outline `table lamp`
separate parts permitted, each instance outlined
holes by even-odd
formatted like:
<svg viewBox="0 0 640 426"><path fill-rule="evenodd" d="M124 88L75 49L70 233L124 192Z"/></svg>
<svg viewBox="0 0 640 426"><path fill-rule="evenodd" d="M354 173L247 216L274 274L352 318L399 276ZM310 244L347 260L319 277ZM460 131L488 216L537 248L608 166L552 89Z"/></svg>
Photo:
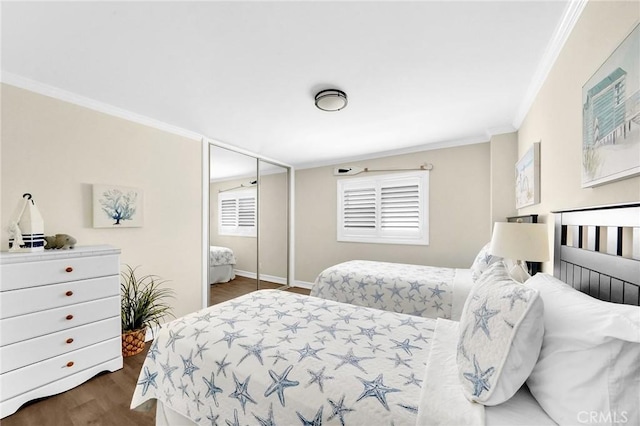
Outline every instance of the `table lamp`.
<svg viewBox="0 0 640 426"><path fill-rule="evenodd" d="M526 267L525 261L538 262L548 261L549 257L548 236L546 224L528 223L504 222L495 222L489 252L489 253L507 259L515 260L515 264L509 271L510 276L515 280L522 283L530 277Z"/></svg>

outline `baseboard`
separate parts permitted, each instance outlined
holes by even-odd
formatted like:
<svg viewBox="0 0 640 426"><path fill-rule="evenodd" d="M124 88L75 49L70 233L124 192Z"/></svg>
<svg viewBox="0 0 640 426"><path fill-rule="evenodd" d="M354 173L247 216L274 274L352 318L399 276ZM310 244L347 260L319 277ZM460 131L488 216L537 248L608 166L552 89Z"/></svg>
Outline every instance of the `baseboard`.
<svg viewBox="0 0 640 426"><path fill-rule="evenodd" d="M294 282L294 286L297 287L308 289L312 289L314 283L303 281L297 280Z"/></svg>
<svg viewBox="0 0 640 426"><path fill-rule="evenodd" d="M272 276L270 275L261 274L260 279L266 281L276 283L276 284L287 285L287 279L283 277Z"/></svg>
<svg viewBox="0 0 640 426"><path fill-rule="evenodd" d="M235 269L234 270L235 275L237 275L248 278L255 279L257 278L257 274L254 272L246 271Z"/></svg>
<svg viewBox="0 0 640 426"><path fill-rule="evenodd" d="M286 285L287 283L287 279L283 277L271 276L273 275L260 274L260 280L272 282L277 284ZM252 279L256 279L258 275L254 272L239 270L234 270L236 275Z"/></svg>
<svg viewBox="0 0 640 426"><path fill-rule="evenodd" d="M279 277L270 275L261 274L261 280L272 282L277 284L286 285L287 283L287 279L283 277ZM252 279L256 279L258 275L254 272L246 271L236 269L235 271L234 271L236 275ZM298 287L307 289L311 289L313 287L313 283L304 281L294 280L292 286L294 287Z"/></svg>

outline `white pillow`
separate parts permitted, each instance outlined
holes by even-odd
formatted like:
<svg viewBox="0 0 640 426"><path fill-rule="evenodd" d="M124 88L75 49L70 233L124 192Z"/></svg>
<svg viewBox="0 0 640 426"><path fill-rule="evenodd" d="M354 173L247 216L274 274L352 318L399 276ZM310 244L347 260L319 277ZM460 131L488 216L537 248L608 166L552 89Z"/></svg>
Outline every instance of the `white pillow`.
<svg viewBox="0 0 640 426"><path fill-rule="evenodd" d="M603 302L578 291L550 275L539 273L527 281L526 285L539 291L545 305L544 318L545 333L540 357L527 382L529 389L538 402L554 421L562 425L585 424L629 424L640 425L640 307Z"/></svg>
<svg viewBox="0 0 640 426"><path fill-rule="evenodd" d="M483 272L491 265L502 260L502 257L494 256L489 253L490 241L479 251L470 268L473 281L476 282L480 277Z"/></svg>
<svg viewBox="0 0 640 426"><path fill-rule="evenodd" d="M506 401L514 395L527 379L537 360L543 338L543 304L538 292L511 279L503 262L497 262L487 268L469 294L460 320L457 359L459 379L467 399L485 405L496 405Z"/></svg>

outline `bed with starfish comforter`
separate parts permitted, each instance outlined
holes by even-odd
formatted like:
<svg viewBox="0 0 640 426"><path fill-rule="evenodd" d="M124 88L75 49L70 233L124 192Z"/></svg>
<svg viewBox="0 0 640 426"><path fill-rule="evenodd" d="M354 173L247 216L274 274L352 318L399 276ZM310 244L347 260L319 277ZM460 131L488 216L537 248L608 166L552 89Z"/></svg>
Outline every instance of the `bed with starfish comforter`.
<svg viewBox="0 0 640 426"><path fill-rule="evenodd" d="M441 420L483 425L485 407L468 402L458 390L455 362L457 322L429 319L383 311L274 290L262 290L203 310L166 324L158 332L147 354L131 404L133 409L148 409L157 401L156 424L248 425L291 425L352 424L400 425L437 424ZM440 407L433 416L430 407ZM444 369L446 363L454 365Z"/></svg>
<svg viewBox="0 0 640 426"><path fill-rule="evenodd" d="M329 267L318 275L311 290L311 295L321 298L384 310L429 318L458 319L465 301L473 282L470 269L463 269L360 260L352 260Z"/></svg>

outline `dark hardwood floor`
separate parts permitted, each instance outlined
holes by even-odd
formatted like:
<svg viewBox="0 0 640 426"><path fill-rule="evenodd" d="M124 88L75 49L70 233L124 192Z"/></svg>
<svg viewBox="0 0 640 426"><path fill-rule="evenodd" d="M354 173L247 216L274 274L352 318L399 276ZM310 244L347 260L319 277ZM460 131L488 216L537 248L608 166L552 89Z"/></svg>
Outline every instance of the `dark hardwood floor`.
<svg viewBox="0 0 640 426"><path fill-rule="evenodd" d="M254 279L238 276L235 279L227 283L220 283L212 284L210 290L210 305L220 303L256 290L257 286L256 280ZM261 280L260 283L261 289L273 289L282 288L283 285L271 282ZM289 291L308 295L310 290L296 287L292 287L286 290Z"/></svg>
<svg viewBox="0 0 640 426"><path fill-rule="evenodd" d="M137 355L125 358L123 368L113 373L103 373L75 388L57 395L30 402L25 405L14 414L0 420L1 426L85 426L89 425L104 426L153 426L155 422L155 411L147 412L132 411L128 408L150 343L147 343L145 351ZM256 281L244 278L240 281L212 285L211 298L212 305L256 290ZM285 290L301 294L309 295L309 290L295 287ZM261 282L263 288L278 288L283 286L278 284Z"/></svg>

